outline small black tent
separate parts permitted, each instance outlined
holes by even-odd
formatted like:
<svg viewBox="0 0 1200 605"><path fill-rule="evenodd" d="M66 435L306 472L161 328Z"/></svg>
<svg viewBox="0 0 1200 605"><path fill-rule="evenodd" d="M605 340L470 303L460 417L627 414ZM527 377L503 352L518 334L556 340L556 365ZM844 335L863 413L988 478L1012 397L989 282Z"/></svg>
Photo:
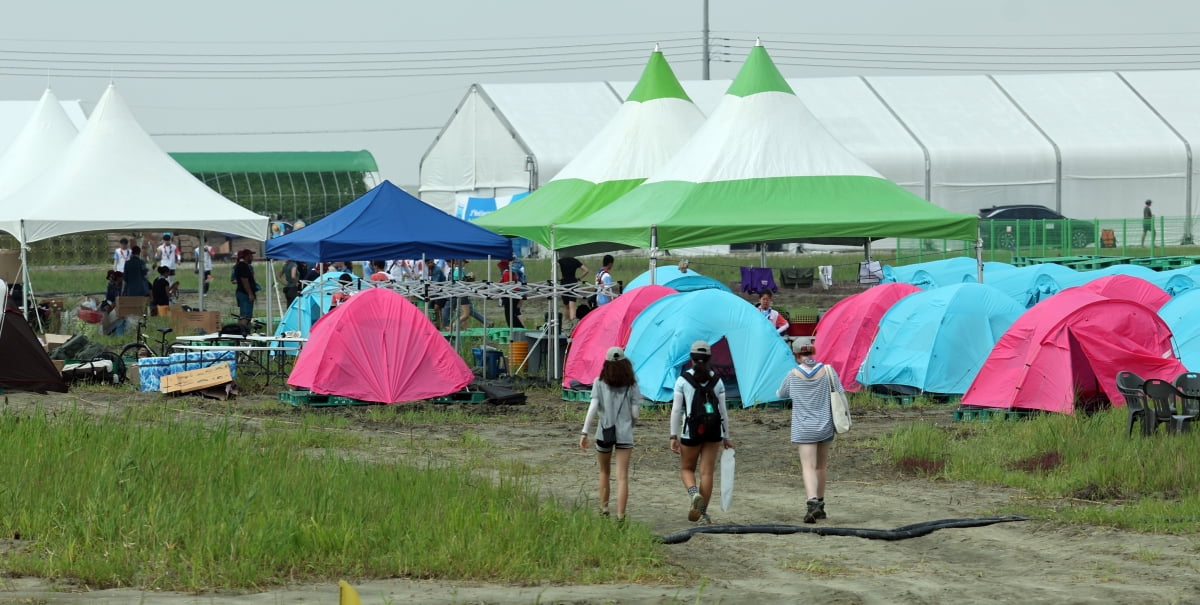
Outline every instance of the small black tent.
<svg viewBox="0 0 1200 605"><path fill-rule="evenodd" d="M54 392L68 392L67 386L58 370L42 346L29 325L19 312L13 309L7 309L0 316L0 359L5 360L0 366L0 388L11 390L29 391L41 393Z"/></svg>

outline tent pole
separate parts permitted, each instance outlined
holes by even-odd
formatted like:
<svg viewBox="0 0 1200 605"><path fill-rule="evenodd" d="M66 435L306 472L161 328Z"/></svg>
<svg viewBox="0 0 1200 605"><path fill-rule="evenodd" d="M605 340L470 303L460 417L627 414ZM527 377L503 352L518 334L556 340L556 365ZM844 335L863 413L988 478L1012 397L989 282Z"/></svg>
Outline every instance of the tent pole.
<svg viewBox="0 0 1200 605"><path fill-rule="evenodd" d="M273 267L273 259L268 259L267 265L268 269L267 279L268 287L266 290L266 326L267 334L273 335L273 298L272 294L275 286L274 272Z"/></svg>
<svg viewBox="0 0 1200 605"><path fill-rule="evenodd" d="M548 322L551 326L551 342L548 350L550 357L547 361L547 380L549 381L560 374L557 367L559 344L559 330L557 318L560 312L559 282L557 272L558 252L554 240L554 225L550 225L550 246L552 253L550 272L551 277L552 295Z"/></svg>
<svg viewBox="0 0 1200 605"><path fill-rule="evenodd" d="M484 318L482 329L482 368L483 372L482 377L486 380L488 377L488 326L487 320L488 302L487 289L483 297L483 310L482 315ZM492 281L491 276L491 255L489 254L486 259L486 282L489 288Z"/></svg>
<svg viewBox="0 0 1200 605"><path fill-rule="evenodd" d="M982 244L981 227L977 227L977 237L975 243L975 249L977 265L977 282L982 284L984 281L984 266L982 256Z"/></svg>
<svg viewBox="0 0 1200 605"><path fill-rule="evenodd" d="M656 280L657 254L658 253L657 242L657 232L656 225L651 225L651 239L649 265L650 285L656 285Z"/></svg>
<svg viewBox="0 0 1200 605"><path fill-rule="evenodd" d="M22 316L27 318L29 309L28 302L32 295L32 291L29 274L27 253L28 249L23 220L21 224L20 253L22 278L21 291L22 299L21 304ZM45 332L46 328L42 323L40 313L35 311L36 322L38 327L41 331ZM7 305L6 301L2 304Z"/></svg>
<svg viewBox="0 0 1200 605"><path fill-rule="evenodd" d="M205 247L206 243L205 236L205 231L199 232L199 246L194 252L194 259L197 269L196 273L199 279L198 292L198 306L200 311L205 311L205 291L206 279L204 265L201 255L205 253Z"/></svg>

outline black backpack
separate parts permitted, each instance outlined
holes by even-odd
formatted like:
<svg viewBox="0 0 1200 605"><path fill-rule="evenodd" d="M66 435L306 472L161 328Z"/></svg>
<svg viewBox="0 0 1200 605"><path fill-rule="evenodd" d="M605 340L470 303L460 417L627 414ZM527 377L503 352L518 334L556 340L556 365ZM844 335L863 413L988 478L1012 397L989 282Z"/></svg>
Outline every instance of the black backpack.
<svg viewBox="0 0 1200 605"><path fill-rule="evenodd" d="M718 398L715 392L715 385L718 379L715 374L710 376L706 383L699 383L693 373L685 372L681 375L694 389L694 394L686 416L689 438L695 440L706 442L720 441L722 430L722 418L719 411Z"/></svg>

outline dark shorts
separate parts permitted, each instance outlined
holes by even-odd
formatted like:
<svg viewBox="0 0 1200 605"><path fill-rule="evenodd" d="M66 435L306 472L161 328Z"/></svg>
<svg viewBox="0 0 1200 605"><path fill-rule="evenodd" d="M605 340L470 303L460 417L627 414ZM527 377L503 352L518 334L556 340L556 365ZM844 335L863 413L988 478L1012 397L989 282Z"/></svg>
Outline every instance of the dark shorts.
<svg viewBox="0 0 1200 605"><path fill-rule="evenodd" d="M703 445L706 443L721 442L725 439L719 435L714 438L702 439L681 438L680 441L681 445L692 447L698 447Z"/></svg>
<svg viewBox="0 0 1200 605"><path fill-rule="evenodd" d="M598 453L611 453L615 447L612 443L600 441L595 441L595 448ZM616 449L634 449L634 444L627 444L617 443L615 446Z"/></svg>
<svg viewBox="0 0 1200 605"><path fill-rule="evenodd" d="M564 302L575 302L578 298L572 294L567 294L565 293L561 295L561 300ZM568 282L561 282L560 280L560 285L565 286L571 286L579 282L578 281Z"/></svg>

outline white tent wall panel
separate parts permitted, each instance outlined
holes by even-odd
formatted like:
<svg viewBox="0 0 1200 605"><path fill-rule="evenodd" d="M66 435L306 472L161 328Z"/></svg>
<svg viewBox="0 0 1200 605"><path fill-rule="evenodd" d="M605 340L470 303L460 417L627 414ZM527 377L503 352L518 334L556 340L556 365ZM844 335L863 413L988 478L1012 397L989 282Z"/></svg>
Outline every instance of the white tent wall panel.
<svg viewBox="0 0 1200 605"><path fill-rule="evenodd" d="M1182 217L1187 212L1186 185L1186 153L1183 143L1164 123L1116 74L1109 73L996 76L996 80L1062 151L1062 214L1083 218L1139 218L1144 199L1154 199L1156 214Z"/></svg>
<svg viewBox="0 0 1200 605"><path fill-rule="evenodd" d="M420 170L421 182L419 194L422 200L450 214L454 214L457 195L464 192L484 197L505 195L497 190L527 191L530 185L530 175L526 168L526 159L529 153L476 87L472 87L454 115L423 159Z"/></svg>
<svg viewBox="0 0 1200 605"><path fill-rule="evenodd" d="M536 187L549 182L608 122L617 113L622 101L605 82L591 83L483 85L483 91L494 103L498 113L504 117L531 152L536 163ZM520 170L525 171L525 161L522 157Z"/></svg>
<svg viewBox="0 0 1200 605"><path fill-rule="evenodd" d="M1158 112L1190 146L1192 160L1191 203L1189 216L1195 219L1200 210L1200 156L1200 103L1200 71L1160 71L1156 72L1122 72L1121 76L1131 85L1154 110Z"/></svg>
<svg viewBox="0 0 1200 605"><path fill-rule="evenodd" d="M809 78L787 80L796 94L823 126L848 150L887 178L922 198L926 197L925 153L920 146L862 80L855 78Z"/></svg>
<svg viewBox="0 0 1200 605"><path fill-rule="evenodd" d="M958 212L975 214L982 208L1003 204L1034 203L1055 206L1056 157L1052 145L987 77L982 76L936 77L873 77L867 79L876 91L929 152L931 188L929 199L940 206Z"/></svg>

